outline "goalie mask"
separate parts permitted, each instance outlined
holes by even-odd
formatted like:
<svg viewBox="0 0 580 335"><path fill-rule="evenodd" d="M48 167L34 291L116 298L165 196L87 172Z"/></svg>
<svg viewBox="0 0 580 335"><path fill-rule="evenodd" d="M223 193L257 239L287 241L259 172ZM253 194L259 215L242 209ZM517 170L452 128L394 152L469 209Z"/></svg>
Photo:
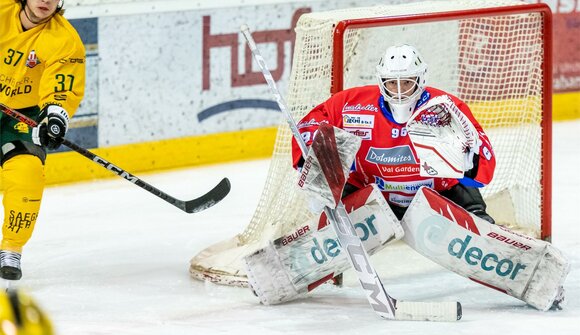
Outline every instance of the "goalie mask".
<svg viewBox="0 0 580 335"><path fill-rule="evenodd" d="M427 74L427 65L423 60L416 48L408 45L393 46L388 48L376 68L376 73L381 94L389 105L395 121L401 124L406 123L414 110L416 104L424 90Z"/></svg>

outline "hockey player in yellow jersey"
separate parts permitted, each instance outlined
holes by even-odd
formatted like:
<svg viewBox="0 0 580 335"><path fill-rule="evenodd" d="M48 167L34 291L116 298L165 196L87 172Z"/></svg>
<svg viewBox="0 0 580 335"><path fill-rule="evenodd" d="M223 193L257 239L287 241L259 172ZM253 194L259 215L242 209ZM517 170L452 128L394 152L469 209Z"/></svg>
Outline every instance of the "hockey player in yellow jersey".
<svg viewBox="0 0 580 335"><path fill-rule="evenodd" d="M3 203L4 213L0 251L0 277L9 280L18 280L22 276L20 261L23 248L31 236L37 220L45 184L44 167L47 149L55 149L59 147L68 127L69 120L77 109L84 95L85 69L85 52L83 44L76 30L63 16L63 0L0 0L0 103L36 120L40 126L30 129L26 124L14 120L1 113L0 122L0 163L2 167Z"/></svg>

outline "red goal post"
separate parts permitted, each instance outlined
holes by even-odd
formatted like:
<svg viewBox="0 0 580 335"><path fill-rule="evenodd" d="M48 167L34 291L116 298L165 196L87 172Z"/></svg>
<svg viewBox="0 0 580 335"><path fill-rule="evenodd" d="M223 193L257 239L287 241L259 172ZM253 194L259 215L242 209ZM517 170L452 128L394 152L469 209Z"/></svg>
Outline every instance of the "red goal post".
<svg viewBox="0 0 580 335"><path fill-rule="evenodd" d="M408 43L418 48L429 67L428 86L434 86L457 96L466 102L490 138L498 161L494 180L481 191L488 205L488 211L498 223L548 241L551 237L551 151L552 37L550 8L544 4L530 4L515 0L440 0L318 12L301 15L296 28L296 38L290 82L285 96L289 111L297 121L325 99L345 88L376 83L374 69L386 47L399 43ZM190 274L195 278L230 285L243 286L247 284L243 257L263 247L266 243L291 232L312 218L303 195L296 187L298 174L291 166L290 142L292 134L283 120L278 129L274 150L264 188L253 217L244 231L233 237L208 247L197 254L190 262Z"/></svg>
<svg viewBox="0 0 580 335"><path fill-rule="evenodd" d="M333 35L333 55L331 95L344 90L343 72L344 56L344 42L347 29L360 29L399 25L407 25L431 22L439 22L450 20L471 19L521 14L540 13L542 18L543 54L543 61L541 65L542 74L542 103L541 140L542 146L541 169L541 178L540 182L542 186L541 203L542 208L540 228L540 239L550 241L552 233L552 151L552 53L553 49L552 14L548 5L543 3L529 4L444 12L427 13L386 17L367 18L342 20L336 25Z"/></svg>

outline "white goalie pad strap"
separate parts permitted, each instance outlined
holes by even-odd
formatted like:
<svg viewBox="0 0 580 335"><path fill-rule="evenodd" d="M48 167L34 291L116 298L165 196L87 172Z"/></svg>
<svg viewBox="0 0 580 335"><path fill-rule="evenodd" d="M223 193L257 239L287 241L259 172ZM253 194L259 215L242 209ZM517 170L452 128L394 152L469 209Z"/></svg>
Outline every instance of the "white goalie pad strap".
<svg viewBox="0 0 580 335"><path fill-rule="evenodd" d="M550 308L569 271L569 263L556 248L547 242L513 232L506 228L493 224L473 215L431 189L421 188L410 205L401 222L405 231L405 242L421 254L450 270L484 285L493 288L522 300L540 310L546 310Z"/></svg>
<svg viewBox="0 0 580 335"><path fill-rule="evenodd" d="M320 218L314 219L274 241L264 248L252 254L245 257L249 283L263 304L276 304L292 300L296 298L350 268L350 264L338 241L335 232L327 222L325 213ZM371 255L382 249L388 242L400 239L404 236L404 231L396 217L375 185L371 185L354 193L343 200L348 211L352 210L349 215L354 225L357 234L361 239L366 250Z"/></svg>
<svg viewBox="0 0 580 335"><path fill-rule="evenodd" d="M317 156L323 153L318 153L313 149L317 146L313 143L303 166L301 172L298 182L298 187L306 192L306 197L309 203L309 209L315 214L320 214L325 206L335 209L337 202L336 195L340 196L341 190L332 190L328 183L325 175L322 170L317 157ZM326 143L323 147L326 154L334 152L338 154L339 164L337 160L336 172L342 170L343 174L340 176L348 176L353 162L361 143L361 138L339 128L333 127L334 133L334 141L329 141L331 144ZM322 135L318 132L314 139L314 142L323 140Z"/></svg>
<svg viewBox="0 0 580 335"><path fill-rule="evenodd" d="M478 152L481 144L477 131L474 125L446 94L432 98L423 106L413 113L407 124L408 133L421 164L420 175L424 177L459 178L464 177L464 172L470 170L473 166L473 155Z"/></svg>

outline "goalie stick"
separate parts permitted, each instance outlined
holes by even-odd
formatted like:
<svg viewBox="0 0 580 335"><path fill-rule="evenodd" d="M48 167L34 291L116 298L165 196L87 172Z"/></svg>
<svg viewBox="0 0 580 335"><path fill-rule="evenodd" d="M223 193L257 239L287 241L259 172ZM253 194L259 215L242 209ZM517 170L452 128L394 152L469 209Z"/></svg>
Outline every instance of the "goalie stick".
<svg viewBox="0 0 580 335"><path fill-rule="evenodd" d="M369 257L354 229L353 225L340 198L346 179L342 171L341 164L337 161L336 146L333 127L321 125L317 136L323 136L324 148L320 153L319 162L335 199L336 208L325 207L324 210L337 235L339 241L345 251L372 308L380 316L386 319L391 320L455 321L460 319L462 315L461 303L457 302L412 302L398 301L387 293L376 271L369 261ZM271 74L252 37L248 25L242 25L241 30L253 55L259 66L272 94L285 117L290 129L302 152L303 156L307 157L308 149L298 130L297 126L284 101Z"/></svg>
<svg viewBox="0 0 580 335"><path fill-rule="evenodd" d="M63 138L62 144L89 159L99 165L141 188L171 204L185 212L190 213L194 213L202 211L216 204L224 198L230 192L230 183L227 178L223 178L215 187L205 194L200 197L186 201L178 199L160 190L121 168L111 163L88 150L68 140ZM38 123L25 115L0 103L0 108L4 114L26 124L31 127L36 127Z"/></svg>

